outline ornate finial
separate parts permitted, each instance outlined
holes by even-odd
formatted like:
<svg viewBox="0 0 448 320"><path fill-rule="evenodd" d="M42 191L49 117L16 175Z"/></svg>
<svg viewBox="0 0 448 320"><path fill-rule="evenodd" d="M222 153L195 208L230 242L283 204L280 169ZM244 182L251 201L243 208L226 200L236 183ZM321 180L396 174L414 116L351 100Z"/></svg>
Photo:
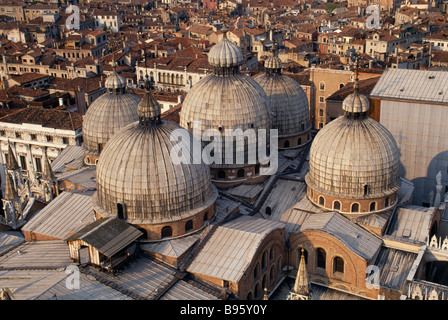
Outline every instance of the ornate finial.
<svg viewBox="0 0 448 320"><path fill-rule="evenodd" d="M227 39L227 33L229 30L229 29L226 22L223 22L223 26L222 26L221 30L223 34L223 38Z"/></svg>
<svg viewBox="0 0 448 320"><path fill-rule="evenodd" d="M269 300L268 293L268 291L266 287L264 289L264 293L263 300Z"/></svg>
<svg viewBox="0 0 448 320"><path fill-rule="evenodd" d="M110 38L108 35L107 46L108 49L111 53L112 51L112 64L114 72L116 71L115 51L116 47L116 43L115 38Z"/></svg>
<svg viewBox="0 0 448 320"><path fill-rule="evenodd" d="M355 92L358 92L359 86L359 56L357 56L355 60L355 75L354 88Z"/></svg>

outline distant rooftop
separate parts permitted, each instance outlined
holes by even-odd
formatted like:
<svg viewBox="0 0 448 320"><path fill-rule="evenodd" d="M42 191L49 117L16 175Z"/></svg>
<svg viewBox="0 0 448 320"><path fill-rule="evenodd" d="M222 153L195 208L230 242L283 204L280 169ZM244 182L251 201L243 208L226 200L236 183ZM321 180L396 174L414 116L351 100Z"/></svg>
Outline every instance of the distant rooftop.
<svg viewBox="0 0 448 320"><path fill-rule="evenodd" d="M433 102L447 104L448 102L448 73L443 71L421 70L399 69L387 69L380 78L371 93L370 97L387 98L405 100L428 102Z"/></svg>

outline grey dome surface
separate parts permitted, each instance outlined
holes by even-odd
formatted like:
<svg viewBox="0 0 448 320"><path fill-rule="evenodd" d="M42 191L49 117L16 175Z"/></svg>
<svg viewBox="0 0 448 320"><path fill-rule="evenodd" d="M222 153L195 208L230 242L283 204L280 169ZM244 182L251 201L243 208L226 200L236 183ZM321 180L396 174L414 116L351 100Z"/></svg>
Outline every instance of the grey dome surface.
<svg viewBox="0 0 448 320"><path fill-rule="evenodd" d="M367 97L363 95L359 94L357 90L355 90L355 92L347 96L344 100L342 104L342 109L347 112L358 113L367 112L369 108L369 103Z"/></svg>
<svg viewBox="0 0 448 320"><path fill-rule="evenodd" d="M180 114L180 125L185 128L192 128L194 121L198 121L201 125L200 130L203 132L208 129L214 129L219 131L224 136L231 136L231 130L239 129L243 130L250 129L266 129L268 134L272 124L272 114L269 108L269 102L266 93L254 79L244 74L236 73L237 74L223 76L212 74L204 78L195 85L189 92L184 100ZM254 156L252 148L247 148L247 146L257 142L245 140L244 146L247 157ZM223 164L219 167L233 167L233 164ZM236 159L236 148L234 148L234 159Z"/></svg>
<svg viewBox="0 0 448 320"><path fill-rule="evenodd" d="M399 164L399 150L392 134L382 125L373 119L366 116L356 119L347 116L343 116L327 124L315 137L310 150L309 172L306 178L307 185L322 193L336 197L358 199L379 197L390 194L398 190L399 186L398 168ZM365 188L366 184L370 192L365 196Z"/></svg>
<svg viewBox="0 0 448 320"><path fill-rule="evenodd" d="M108 76L105 82L105 87L108 89L121 89L125 87L126 85L126 80L123 76L119 75L115 70L110 76Z"/></svg>
<svg viewBox="0 0 448 320"><path fill-rule="evenodd" d="M237 66L241 65L244 61L243 54L241 50L237 45L233 43L224 35L223 39L218 43L211 48L208 55L208 60L211 65L217 67L230 67Z"/></svg>
<svg viewBox="0 0 448 320"><path fill-rule="evenodd" d="M305 92L295 80L283 74L275 73L267 74L263 73L254 78L261 86L268 96L270 108L273 114L273 128L277 128L279 137L289 136L299 134L310 129L311 123L309 120L309 106L308 99Z"/></svg>
<svg viewBox="0 0 448 320"><path fill-rule="evenodd" d="M203 163L193 164L192 154L182 154L191 164L182 163L178 164L173 163L169 154L177 143L170 140L170 136L174 130L181 129L183 136L181 144L192 137L190 133L173 123L162 121L156 125L143 125L138 122L133 123L120 130L110 140L101 154L97 168L97 191L95 200L99 207L110 214L115 215L119 203L123 205L126 211L125 218L129 223L158 223L169 222L190 217L213 204L217 196L216 188L211 184L209 168Z"/></svg>
<svg viewBox="0 0 448 320"><path fill-rule="evenodd" d="M264 65L266 69L281 69L283 64L281 60L281 59L274 55L266 59Z"/></svg>
<svg viewBox="0 0 448 320"><path fill-rule="evenodd" d="M83 135L84 147L88 150L94 152L99 152L99 144L105 145L112 136L112 135L125 126L133 122L138 120L138 114L137 110L138 104L141 100L137 95L127 92L121 93L107 92L99 97L91 104L83 118Z"/></svg>

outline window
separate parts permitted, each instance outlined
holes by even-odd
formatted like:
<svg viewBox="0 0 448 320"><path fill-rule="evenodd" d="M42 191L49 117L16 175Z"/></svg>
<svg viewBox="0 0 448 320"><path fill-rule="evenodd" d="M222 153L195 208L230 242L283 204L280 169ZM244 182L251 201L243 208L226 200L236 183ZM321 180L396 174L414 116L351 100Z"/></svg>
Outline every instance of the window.
<svg viewBox="0 0 448 320"><path fill-rule="evenodd" d="M319 101L320 103L324 103L325 101L325 97L323 96L319 96Z"/></svg>
<svg viewBox="0 0 448 320"><path fill-rule="evenodd" d="M42 163L40 158L34 158L34 162L36 166L36 172L42 172Z"/></svg>
<svg viewBox="0 0 448 320"><path fill-rule="evenodd" d="M218 179L226 179L226 176L225 171L221 170L219 171L218 172Z"/></svg>
<svg viewBox="0 0 448 320"><path fill-rule="evenodd" d="M324 125L323 122L319 122L318 126L320 130L321 129L322 129Z"/></svg>
<svg viewBox="0 0 448 320"><path fill-rule="evenodd" d="M317 267L320 268L325 269L326 267L326 253L324 249L320 248L318 248L316 254L317 252Z"/></svg>
<svg viewBox="0 0 448 320"><path fill-rule="evenodd" d="M166 226L162 228L161 234L162 238L171 237L172 235L172 228L170 226Z"/></svg>
<svg viewBox="0 0 448 320"><path fill-rule="evenodd" d="M351 208L351 212L359 212L359 204L357 203L353 203Z"/></svg>
<svg viewBox="0 0 448 320"><path fill-rule="evenodd" d="M319 205L324 206L325 205L325 201L324 197L320 196L319 197Z"/></svg>
<svg viewBox="0 0 448 320"><path fill-rule="evenodd" d="M265 214L267 215L271 215L272 214L272 210L271 207L267 206L265 209Z"/></svg>
<svg viewBox="0 0 448 320"><path fill-rule="evenodd" d="M117 203L117 217L120 219L125 219L124 205L121 203Z"/></svg>
<svg viewBox="0 0 448 320"><path fill-rule="evenodd" d="M51 136L46 136L47 143L48 142L52 142L53 141L53 137Z"/></svg>
<svg viewBox="0 0 448 320"><path fill-rule="evenodd" d="M370 211L375 211L376 209L376 202L372 202L370 205Z"/></svg>
<svg viewBox="0 0 448 320"><path fill-rule="evenodd" d="M290 144L288 140L284 141L284 148L289 148Z"/></svg>
<svg viewBox="0 0 448 320"><path fill-rule="evenodd" d="M387 197L385 201L385 207L389 207L390 203L389 197Z"/></svg>
<svg viewBox="0 0 448 320"><path fill-rule="evenodd" d="M344 262L342 258L340 257L335 257L333 260L333 273L344 273Z"/></svg>
<svg viewBox="0 0 448 320"><path fill-rule="evenodd" d="M367 196L369 193L369 186L368 185L364 185L364 196Z"/></svg>
<svg viewBox="0 0 448 320"><path fill-rule="evenodd" d="M30 137L32 141L33 139L33 141L37 140L37 139L35 134L31 134Z"/></svg>
<svg viewBox="0 0 448 320"><path fill-rule="evenodd" d="M237 177L240 178L244 178L245 174L244 169L239 169L237 172Z"/></svg>
<svg viewBox="0 0 448 320"><path fill-rule="evenodd" d="M338 201L334 201L333 205L333 209L336 210L340 210L341 208L341 203Z"/></svg>
<svg viewBox="0 0 448 320"><path fill-rule="evenodd" d="M298 138L298 145L301 145L302 143L302 138L300 138L302 137Z"/></svg>
<svg viewBox="0 0 448 320"><path fill-rule="evenodd" d="M185 225L185 232L189 232L189 231L193 230L193 222L192 220L188 220Z"/></svg>
<svg viewBox="0 0 448 320"><path fill-rule="evenodd" d="M22 170L27 170L26 159L24 155L20 155L19 157L20 161L20 165Z"/></svg>
<svg viewBox="0 0 448 320"><path fill-rule="evenodd" d="M321 108L319 110L319 117L323 117L324 115L324 110L325 109Z"/></svg>
<svg viewBox="0 0 448 320"><path fill-rule="evenodd" d="M320 90L323 91L325 90L325 82L321 81L323 82L320 82L319 87Z"/></svg>
<svg viewBox="0 0 448 320"><path fill-rule="evenodd" d="M63 143L64 144L69 144L69 139L65 137L62 139Z"/></svg>

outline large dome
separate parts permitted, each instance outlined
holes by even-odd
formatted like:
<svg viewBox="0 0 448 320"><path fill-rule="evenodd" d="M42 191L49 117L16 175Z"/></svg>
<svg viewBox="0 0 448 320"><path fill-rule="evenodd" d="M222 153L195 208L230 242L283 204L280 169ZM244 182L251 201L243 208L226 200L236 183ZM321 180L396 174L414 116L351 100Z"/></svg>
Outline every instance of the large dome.
<svg viewBox="0 0 448 320"><path fill-rule="evenodd" d="M138 120L137 106L141 99L136 95L125 91L126 82L123 77L115 72L106 79L106 83L107 92L95 100L88 109L83 119L83 137L85 152L94 156L98 156L102 149L115 132L127 125Z"/></svg>
<svg viewBox="0 0 448 320"><path fill-rule="evenodd" d="M223 40L212 48L209 54L209 61L214 67L213 74L206 76L195 85L191 89L184 100L180 114L180 125L192 131L195 126L199 126L201 134L209 129L213 129L220 133L223 137L232 135L232 130L239 129L243 130L250 129L258 130L265 129L268 135L272 124L272 116L267 95L263 89L253 78L240 72L239 67L242 62L242 53L239 47L229 41L224 33ZM219 175L221 180L237 180L241 182L250 180L259 173L254 168L259 164L249 164L247 159L253 159L255 151L247 146L257 146L257 138L251 137L244 142L245 163L239 163L234 160L231 164L228 158L223 157L222 164L212 163L212 178L215 182ZM236 159L236 148L234 148L233 160ZM231 169L231 171L225 171L216 172L220 169ZM207 143L203 143L204 148Z"/></svg>
<svg viewBox="0 0 448 320"><path fill-rule="evenodd" d="M185 233L185 226L180 232L172 223L192 219L201 214L200 220L194 222L193 230L202 225L206 219L201 215L209 213L208 219L211 218L209 209L213 207L217 196L216 188L211 184L209 168L204 163L194 164L188 143L192 144L192 136L188 131L173 123L160 120L160 107L155 99L145 98L141 101L139 108L140 120L123 128L112 137L102 152L97 167L97 192L94 198L94 208L101 216L117 215L130 223L135 224L147 229L149 239L160 239L161 231L155 231L150 225L158 224L159 228L170 226L173 231L173 236ZM175 146L180 147L188 152L183 155L185 163L175 164L171 159L170 154ZM182 133L182 142L177 142L170 140L172 133L177 130Z"/></svg>
<svg viewBox="0 0 448 320"><path fill-rule="evenodd" d="M365 114L368 109L368 100L361 97L362 108L354 109L362 112L350 112L346 110L346 114L326 125L316 136L310 149L309 172L306 178L308 189L308 195L314 203L326 209L339 211L345 213L372 212L386 209L394 205L400 184L398 173L399 161L399 149L393 136L385 127Z"/></svg>
<svg viewBox="0 0 448 320"><path fill-rule="evenodd" d="M273 128L278 129L279 141L279 148L284 146L293 147L303 144L310 140L309 132L311 129L311 123L309 119L309 105L307 95L300 85L295 80L288 76L281 73L282 63L278 57L274 56L269 58L265 61L266 72L255 77L255 79L261 86L267 94L269 98L269 103L273 116Z"/></svg>

